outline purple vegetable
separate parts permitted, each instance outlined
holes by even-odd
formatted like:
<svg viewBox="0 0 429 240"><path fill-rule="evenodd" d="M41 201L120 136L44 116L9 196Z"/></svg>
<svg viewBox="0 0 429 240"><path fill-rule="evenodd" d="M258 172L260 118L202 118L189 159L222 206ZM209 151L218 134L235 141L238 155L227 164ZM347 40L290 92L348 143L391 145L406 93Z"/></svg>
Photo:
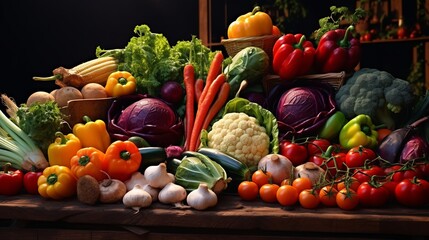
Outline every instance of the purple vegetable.
<svg viewBox="0 0 429 240"><path fill-rule="evenodd" d="M166 103L160 99L143 95L134 95L117 98L113 103L108 112L108 130L111 136L115 140L125 140L132 136L139 136L145 139L151 146L166 147L173 145L180 145L183 137L183 123L174 110Z"/></svg>
<svg viewBox="0 0 429 240"><path fill-rule="evenodd" d="M425 121L429 120L428 116L421 118L413 123L408 125L401 128L396 129L383 139L379 146L377 150L377 154L383 159L392 163L396 163L400 161L400 157L404 148L405 144L413 137L418 135L418 130L419 125L424 123Z"/></svg>
<svg viewBox="0 0 429 240"><path fill-rule="evenodd" d="M269 106L272 106L272 111L275 115L278 121L280 134L283 138L313 136L318 130L335 111L336 109L333 92L330 86L313 82L310 84L301 82L288 87L279 85L273 88L269 95ZM272 101L277 98L277 102Z"/></svg>
<svg viewBox="0 0 429 240"><path fill-rule="evenodd" d="M429 148L428 144L425 139L418 135L414 135L406 142L402 150L400 157L400 163L404 163L411 160L419 159L425 157L427 157L429 153Z"/></svg>

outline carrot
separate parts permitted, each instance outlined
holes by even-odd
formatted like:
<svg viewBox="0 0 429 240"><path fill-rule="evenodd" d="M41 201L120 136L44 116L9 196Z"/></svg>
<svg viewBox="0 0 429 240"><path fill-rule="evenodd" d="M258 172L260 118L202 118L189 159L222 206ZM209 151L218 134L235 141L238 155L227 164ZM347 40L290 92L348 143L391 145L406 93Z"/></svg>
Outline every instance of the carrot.
<svg viewBox="0 0 429 240"><path fill-rule="evenodd" d="M189 149L191 136L193 127L194 126L195 116L195 80L195 76L194 69L193 65L189 64L185 65L183 73L184 77L184 82L186 95L185 112L185 144L184 146L185 150Z"/></svg>
<svg viewBox="0 0 429 240"><path fill-rule="evenodd" d="M209 90L210 86L215 79L222 71L222 63L224 59L223 55L221 51L218 51L215 55L210 65L210 67L206 78L205 85L205 86L199 100L198 105L199 106Z"/></svg>
<svg viewBox="0 0 429 240"><path fill-rule="evenodd" d="M195 82L195 98L198 103L200 98L200 97L202 93L204 86L204 80L202 78L198 78Z"/></svg>
<svg viewBox="0 0 429 240"><path fill-rule="evenodd" d="M213 119L219 112L225 104L227 101L229 97L230 88L230 84L228 82L224 82L221 87L218 94L216 99L210 108L205 118L203 123L202 128L206 130ZM200 143L199 139L198 139L196 144L196 148L198 147Z"/></svg>
<svg viewBox="0 0 429 240"><path fill-rule="evenodd" d="M206 97L205 97L201 99L201 103L198 107L197 113L196 113L194 125L192 131L190 144L188 145L190 151L194 151L197 149L196 144L198 142L204 121L209 110L213 102L223 83L226 82L226 78L225 74L222 74L222 73L217 76L208 89Z"/></svg>

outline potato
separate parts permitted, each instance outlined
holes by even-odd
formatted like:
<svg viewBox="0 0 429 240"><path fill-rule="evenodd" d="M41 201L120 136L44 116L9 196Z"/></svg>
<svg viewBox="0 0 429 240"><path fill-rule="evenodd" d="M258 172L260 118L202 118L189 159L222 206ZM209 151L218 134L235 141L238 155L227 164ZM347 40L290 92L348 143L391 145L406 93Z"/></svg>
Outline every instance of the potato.
<svg viewBox="0 0 429 240"><path fill-rule="evenodd" d="M82 87L81 92L83 96L83 98L87 99L94 98L105 98L107 97L107 93L105 90L104 86L98 83L89 83Z"/></svg>
<svg viewBox="0 0 429 240"><path fill-rule="evenodd" d="M54 101L55 99L50 93L43 91L39 91L32 93L28 98L25 105L30 106L35 102L44 103L48 101Z"/></svg>
<svg viewBox="0 0 429 240"><path fill-rule="evenodd" d="M55 94L55 100L60 108L61 107L67 106L68 102L68 101L76 99L83 99L83 96L80 90L74 87L70 86L65 86L67 87L63 87L57 90Z"/></svg>
<svg viewBox="0 0 429 240"><path fill-rule="evenodd" d="M89 175L84 175L79 178L77 182L77 197L80 202L90 205L93 205L98 201L100 194L99 184L97 180L93 177Z"/></svg>

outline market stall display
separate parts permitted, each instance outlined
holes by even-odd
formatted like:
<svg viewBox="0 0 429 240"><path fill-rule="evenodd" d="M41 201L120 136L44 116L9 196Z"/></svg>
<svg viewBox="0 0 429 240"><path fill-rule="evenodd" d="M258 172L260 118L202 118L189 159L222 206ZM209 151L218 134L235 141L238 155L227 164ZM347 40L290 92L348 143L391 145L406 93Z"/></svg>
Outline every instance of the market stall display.
<svg viewBox="0 0 429 240"><path fill-rule="evenodd" d="M34 80L54 80L58 88L51 97L17 104L4 93L2 97L8 113L0 112L0 166L4 168L0 173L1 190L0 209L5 209L4 219L15 219L7 208L28 198L45 205L52 203L58 207L70 205L81 215L84 209L105 208L108 214L118 213L119 220L128 214L152 214L174 208L173 212L160 214L167 217L183 214L196 220L206 212L227 214L229 208L237 217L250 215L233 206L242 205L257 216L260 208L274 208L272 219L292 217L288 210L295 209L314 216L314 210L330 216L346 212L340 219L351 217L360 222L362 215L374 214L383 219L383 211L411 209L419 225L426 222L418 216L426 214L429 206L428 119L428 95L420 96L413 95L410 84L378 69L356 69L360 55L359 39L352 36L353 27L327 31L315 46L302 35L286 33L278 37L271 47L244 46L233 56L226 56L220 51L212 51L195 38L171 46L162 34L152 32L147 24L134 27L135 34L124 48L108 50L97 47L95 59L60 73L55 69L51 78L34 77ZM138 218L129 221L111 220L108 224L152 226L169 226L162 222L143 223ZM84 87L94 83L104 86L105 94L84 96ZM268 30L252 35L238 35L230 38L276 36L272 23L266 26ZM71 99L69 94L61 95L60 91L71 87L79 97ZM373 229L365 228L366 233L386 233L383 228ZM60 147L74 142L74 146L61 155ZM390 122L385 122L379 113L389 111ZM24 176L33 171L41 173L30 179ZM64 222L85 223L92 220L78 219ZM416 235L428 236L426 230L419 230ZM283 231L276 227L268 227L266 231ZM366 89L357 84L376 86ZM338 230L332 226L327 232L332 233ZM103 214L93 217L98 223ZM298 227L287 231L304 231ZM394 219L404 220L399 213ZM354 228L344 233L357 233ZM37 209L24 205L29 209L37 213ZM74 81L66 79L76 74ZM17 216L23 220L30 220L24 216ZM382 129L387 131L381 139Z"/></svg>

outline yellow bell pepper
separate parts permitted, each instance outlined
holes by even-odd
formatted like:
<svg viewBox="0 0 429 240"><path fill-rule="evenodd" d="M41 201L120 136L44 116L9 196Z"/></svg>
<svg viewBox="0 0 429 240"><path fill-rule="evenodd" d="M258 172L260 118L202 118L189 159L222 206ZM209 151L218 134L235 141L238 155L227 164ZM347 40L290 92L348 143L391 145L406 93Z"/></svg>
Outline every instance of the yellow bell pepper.
<svg viewBox="0 0 429 240"><path fill-rule="evenodd" d="M65 166L53 165L45 168L42 174L38 179L38 192L42 197L47 198L58 200L74 196L77 190L77 180L69 168Z"/></svg>
<svg viewBox="0 0 429 240"><path fill-rule="evenodd" d="M134 93L136 90L137 85L136 80L132 74L126 71L118 71L111 73L108 78L105 87L108 96L113 97L117 97Z"/></svg>
<svg viewBox="0 0 429 240"><path fill-rule="evenodd" d="M230 39L234 38L251 37L267 35L271 35L273 30L273 25L271 17L266 13L261 11L260 7L256 6L253 11L240 16L234 21L229 25L227 32L228 38Z"/></svg>
<svg viewBox="0 0 429 240"><path fill-rule="evenodd" d="M48 160L50 165L57 165L66 166L70 168L70 161L72 157L76 154L78 150L82 148L80 140L74 134L70 133L65 135L61 132L57 132L55 141L49 145L47 153L48 155Z"/></svg>
<svg viewBox="0 0 429 240"><path fill-rule="evenodd" d="M111 142L110 136L107 130L106 125L104 121L100 119L93 121L87 116L83 116L84 123L78 123L73 126L73 134L79 138L81 142L82 147L93 147L103 152L105 152Z"/></svg>

